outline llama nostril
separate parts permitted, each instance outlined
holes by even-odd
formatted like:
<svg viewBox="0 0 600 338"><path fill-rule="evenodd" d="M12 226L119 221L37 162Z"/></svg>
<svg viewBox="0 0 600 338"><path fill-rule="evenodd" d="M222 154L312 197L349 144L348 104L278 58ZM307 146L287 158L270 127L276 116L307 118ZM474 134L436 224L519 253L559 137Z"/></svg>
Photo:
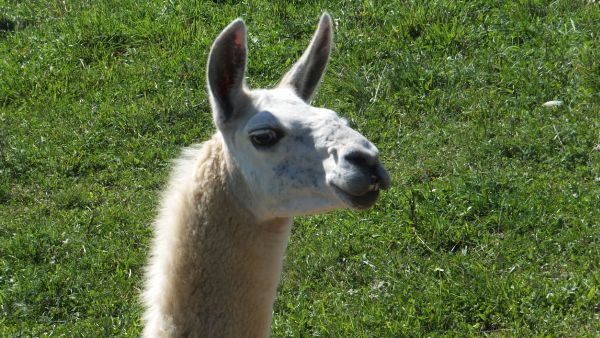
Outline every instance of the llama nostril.
<svg viewBox="0 0 600 338"><path fill-rule="evenodd" d="M344 155L344 160L353 165L360 167L372 167L376 166L378 161L377 156L362 152L358 151L353 151Z"/></svg>

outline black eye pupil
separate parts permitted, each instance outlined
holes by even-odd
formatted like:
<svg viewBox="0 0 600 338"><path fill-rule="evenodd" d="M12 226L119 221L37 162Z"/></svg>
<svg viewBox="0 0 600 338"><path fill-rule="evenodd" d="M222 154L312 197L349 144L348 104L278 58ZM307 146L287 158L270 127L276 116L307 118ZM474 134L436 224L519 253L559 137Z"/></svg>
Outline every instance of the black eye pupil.
<svg viewBox="0 0 600 338"><path fill-rule="evenodd" d="M251 141L252 141L254 145L261 146L267 146L275 144L279 139L279 137L277 133L273 130L268 129L270 130L263 130L255 132L251 134Z"/></svg>
<svg viewBox="0 0 600 338"><path fill-rule="evenodd" d="M255 136L255 141L257 141L257 143L268 143L272 138L271 134L261 134Z"/></svg>

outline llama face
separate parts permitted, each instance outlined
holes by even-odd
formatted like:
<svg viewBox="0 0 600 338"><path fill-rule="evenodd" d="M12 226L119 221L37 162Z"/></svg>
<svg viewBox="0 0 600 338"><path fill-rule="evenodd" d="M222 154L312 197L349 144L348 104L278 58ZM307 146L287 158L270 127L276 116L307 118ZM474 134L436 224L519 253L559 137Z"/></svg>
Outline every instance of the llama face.
<svg viewBox="0 0 600 338"><path fill-rule="evenodd" d="M263 217L287 217L320 212L343 207L364 209L374 205L381 189L387 189L390 184L389 176L379 161L377 148L363 136L346 125L346 121L331 110L313 107L308 104L321 78L328 60L332 35L330 18L325 13L307 51L285 76L277 88L268 90L247 90L244 83L246 59L245 26L241 20L234 21L219 35L212 48L209 60L208 79L214 120L225 141L234 170L241 175L248 195L246 201L251 209Z"/></svg>
<svg viewBox="0 0 600 338"><path fill-rule="evenodd" d="M278 217L320 212L342 207L369 208L376 200L380 189L389 187L389 177L377 159L378 153L377 148L360 134L347 126L347 122L331 110L313 107L302 100L290 89L281 88L272 90L259 90L250 92L253 114L247 119L240 121L240 125L229 135L224 135L232 156L255 198L269 215Z"/></svg>

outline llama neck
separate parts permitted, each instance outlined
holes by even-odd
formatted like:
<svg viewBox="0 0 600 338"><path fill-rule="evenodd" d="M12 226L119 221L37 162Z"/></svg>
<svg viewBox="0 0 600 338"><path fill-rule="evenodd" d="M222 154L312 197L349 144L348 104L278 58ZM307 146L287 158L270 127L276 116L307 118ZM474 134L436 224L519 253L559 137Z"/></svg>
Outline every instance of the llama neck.
<svg viewBox="0 0 600 338"><path fill-rule="evenodd" d="M154 290L150 290L146 296L156 313L147 315L148 324L155 320L161 327L156 331L168 336L269 336L273 304L281 272L283 258L290 230L291 219L276 219L260 222L247 210L240 205L231 187L232 177L228 173L223 156L222 144L214 137L199 150L200 157L188 164L195 163L195 173L192 184L177 181L177 172L171 182L171 188L163 203L163 212L156 225L157 235L155 240L153 260L149 273L149 285L158 282Z"/></svg>

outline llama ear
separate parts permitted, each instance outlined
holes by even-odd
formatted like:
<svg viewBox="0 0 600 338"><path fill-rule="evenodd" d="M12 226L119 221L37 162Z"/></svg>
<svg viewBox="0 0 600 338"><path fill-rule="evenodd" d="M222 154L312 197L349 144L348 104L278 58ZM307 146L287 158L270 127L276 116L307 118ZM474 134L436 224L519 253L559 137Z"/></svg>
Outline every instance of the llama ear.
<svg viewBox="0 0 600 338"><path fill-rule="evenodd" d="M318 86L323 75L328 62L332 44L333 31L331 18L327 12L322 14L319 25L312 39L310 44L301 57L284 76L280 82L279 87L291 87L296 93L301 98L306 102L310 102Z"/></svg>
<svg viewBox="0 0 600 338"><path fill-rule="evenodd" d="M238 18L227 26L216 39L212 46L208 60L207 77L211 104L213 109L213 118L218 128L221 128L234 118L240 107L241 102L245 96L244 87L244 79L247 59L246 26L242 19Z"/></svg>

